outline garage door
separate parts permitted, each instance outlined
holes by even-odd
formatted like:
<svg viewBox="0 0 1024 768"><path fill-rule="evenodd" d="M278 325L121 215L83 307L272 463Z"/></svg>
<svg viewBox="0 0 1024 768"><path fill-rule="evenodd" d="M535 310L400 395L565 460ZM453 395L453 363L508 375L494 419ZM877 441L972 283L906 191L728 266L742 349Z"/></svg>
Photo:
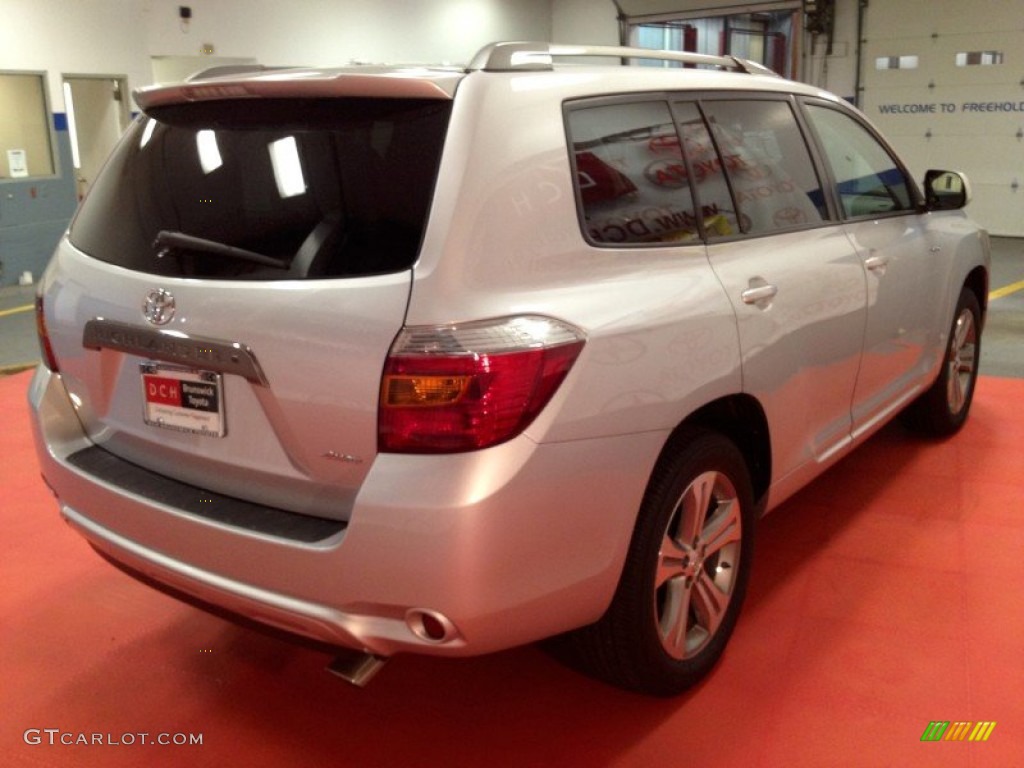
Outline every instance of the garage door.
<svg viewBox="0 0 1024 768"><path fill-rule="evenodd" d="M1024 236L1024 7L1024 0L983 0L971 3L928 0L901 0L897 2L872 2L865 11L862 106L907 160L919 180L928 168L965 170L973 186L974 200L968 212L993 234Z"/></svg>

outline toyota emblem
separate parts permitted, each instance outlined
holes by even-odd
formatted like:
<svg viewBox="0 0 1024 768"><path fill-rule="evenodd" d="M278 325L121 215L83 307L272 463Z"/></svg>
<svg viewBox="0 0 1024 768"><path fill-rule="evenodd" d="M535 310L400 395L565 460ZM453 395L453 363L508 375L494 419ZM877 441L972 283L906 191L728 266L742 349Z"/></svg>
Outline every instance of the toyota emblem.
<svg viewBox="0 0 1024 768"><path fill-rule="evenodd" d="M173 318L176 307L173 295L163 288L150 290L147 294L142 307L143 314L147 321L154 325L165 325Z"/></svg>

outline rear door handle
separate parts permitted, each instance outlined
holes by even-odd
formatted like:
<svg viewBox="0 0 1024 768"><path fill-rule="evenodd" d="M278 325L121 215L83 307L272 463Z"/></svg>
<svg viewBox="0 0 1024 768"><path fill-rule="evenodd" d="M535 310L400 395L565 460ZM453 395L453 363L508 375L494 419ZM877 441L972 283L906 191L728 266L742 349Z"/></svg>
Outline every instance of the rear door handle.
<svg viewBox="0 0 1024 768"><path fill-rule="evenodd" d="M778 292L778 287L771 284L767 284L756 287L748 288L741 293L741 298L744 303L749 304L757 304L774 298Z"/></svg>

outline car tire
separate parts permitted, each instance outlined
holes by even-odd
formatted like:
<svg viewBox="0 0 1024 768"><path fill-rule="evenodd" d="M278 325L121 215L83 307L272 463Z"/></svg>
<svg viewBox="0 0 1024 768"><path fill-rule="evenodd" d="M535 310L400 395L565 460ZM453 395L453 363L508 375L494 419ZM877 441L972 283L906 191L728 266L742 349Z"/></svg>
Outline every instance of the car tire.
<svg viewBox="0 0 1024 768"><path fill-rule="evenodd" d="M744 458L732 442L717 433L689 428L672 440L655 469L644 498L618 588L609 608L600 621L569 636L575 665L616 686L641 693L665 696L679 694L705 676L719 659L734 628L749 579L753 541L754 508L750 477Z"/></svg>
<svg viewBox="0 0 1024 768"><path fill-rule="evenodd" d="M981 312L979 302L974 292L968 288L963 288L959 297L942 364L937 378L930 388L909 407L905 414L904 423L914 430L933 436L946 436L957 432L967 419L974 393L978 372L981 344Z"/></svg>

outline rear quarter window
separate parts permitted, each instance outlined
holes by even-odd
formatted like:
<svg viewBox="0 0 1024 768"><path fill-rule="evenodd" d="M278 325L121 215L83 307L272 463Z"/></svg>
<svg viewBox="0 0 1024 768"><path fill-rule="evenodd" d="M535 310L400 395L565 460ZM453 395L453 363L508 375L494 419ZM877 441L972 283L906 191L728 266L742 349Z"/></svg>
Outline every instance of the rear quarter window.
<svg viewBox="0 0 1024 768"><path fill-rule="evenodd" d="M666 101L643 101L581 108L569 112L568 121L578 197L582 210L584 233L589 241L598 245L650 243L680 243L695 240L698 232L693 200L673 116Z"/></svg>

